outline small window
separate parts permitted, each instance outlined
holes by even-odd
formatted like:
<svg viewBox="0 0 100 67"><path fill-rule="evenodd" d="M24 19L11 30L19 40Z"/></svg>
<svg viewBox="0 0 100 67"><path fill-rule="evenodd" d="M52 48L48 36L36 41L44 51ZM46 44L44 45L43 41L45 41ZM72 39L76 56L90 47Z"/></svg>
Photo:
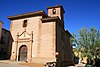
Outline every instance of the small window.
<svg viewBox="0 0 100 67"><path fill-rule="evenodd" d="M55 7L52 11L53 14L56 14L56 10Z"/></svg>
<svg viewBox="0 0 100 67"><path fill-rule="evenodd" d="M27 27L27 20L24 20L23 23L23 27Z"/></svg>

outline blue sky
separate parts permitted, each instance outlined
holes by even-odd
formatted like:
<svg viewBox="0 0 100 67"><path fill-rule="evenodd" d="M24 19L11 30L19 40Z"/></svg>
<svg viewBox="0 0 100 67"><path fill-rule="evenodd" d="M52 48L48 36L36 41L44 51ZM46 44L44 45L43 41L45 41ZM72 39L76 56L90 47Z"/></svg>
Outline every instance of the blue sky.
<svg viewBox="0 0 100 67"><path fill-rule="evenodd" d="M3 23L4 21L3 28L4 28L9 30L10 26L10 20L6 18L8 17L6 16L18 15L16 14L21 14L29 12L35 12L33 11L44 10L47 14L47 9L45 8L49 6L53 6L57 5L62 4L65 10L64 21L65 19L65 29L69 30L69 32L73 33L71 32L77 33L80 28L84 27L91 28L89 27L93 26L97 29L100 30L100 0L0 0L0 19Z"/></svg>

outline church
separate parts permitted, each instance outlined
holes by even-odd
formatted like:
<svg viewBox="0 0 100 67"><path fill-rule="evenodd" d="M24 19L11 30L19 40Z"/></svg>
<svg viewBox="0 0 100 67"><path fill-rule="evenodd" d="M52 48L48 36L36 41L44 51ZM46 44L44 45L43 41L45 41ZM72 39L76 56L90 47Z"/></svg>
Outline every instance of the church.
<svg viewBox="0 0 100 67"><path fill-rule="evenodd" d="M66 62L67 65L73 64L73 59L72 48L70 44L70 37L72 37L72 35L68 32L69 31L64 29L64 13L65 13L64 9L62 5L56 5L58 6L53 6L47 7L48 14L43 10L35 11L37 12L32 12L21 14L20 14L13 16L8 16L8 18L11 22L10 28L10 32L13 40L12 45L11 51L12 50L10 59L15 61L19 61L23 62L24 61L30 63L30 62L46 64L48 62L56 62L58 67L64 63L62 62Z"/></svg>

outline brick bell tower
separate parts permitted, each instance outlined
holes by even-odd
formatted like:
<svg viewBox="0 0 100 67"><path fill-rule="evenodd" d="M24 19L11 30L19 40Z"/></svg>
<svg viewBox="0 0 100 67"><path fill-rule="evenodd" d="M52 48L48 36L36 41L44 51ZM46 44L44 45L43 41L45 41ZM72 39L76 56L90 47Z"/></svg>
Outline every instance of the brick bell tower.
<svg viewBox="0 0 100 67"><path fill-rule="evenodd" d="M47 7L48 12L48 16L53 17L59 16L57 17L61 18L59 19L64 22L64 13L65 13L64 9L62 5L57 5L59 6L55 6Z"/></svg>

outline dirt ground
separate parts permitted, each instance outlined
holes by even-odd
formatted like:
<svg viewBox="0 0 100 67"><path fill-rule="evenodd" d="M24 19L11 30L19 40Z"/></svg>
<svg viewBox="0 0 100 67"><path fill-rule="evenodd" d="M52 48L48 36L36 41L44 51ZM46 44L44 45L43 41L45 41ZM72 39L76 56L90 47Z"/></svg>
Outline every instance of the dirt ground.
<svg viewBox="0 0 100 67"><path fill-rule="evenodd" d="M0 60L0 67L45 67L45 65L40 63L31 63L21 62L8 60ZM66 66L69 67L84 67L86 65L84 64L80 63L74 66Z"/></svg>
<svg viewBox="0 0 100 67"><path fill-rule="evenodd" d="M23 65L31 67L45 67L44 64L32 63L20 63L20 65Z"/></svg>

